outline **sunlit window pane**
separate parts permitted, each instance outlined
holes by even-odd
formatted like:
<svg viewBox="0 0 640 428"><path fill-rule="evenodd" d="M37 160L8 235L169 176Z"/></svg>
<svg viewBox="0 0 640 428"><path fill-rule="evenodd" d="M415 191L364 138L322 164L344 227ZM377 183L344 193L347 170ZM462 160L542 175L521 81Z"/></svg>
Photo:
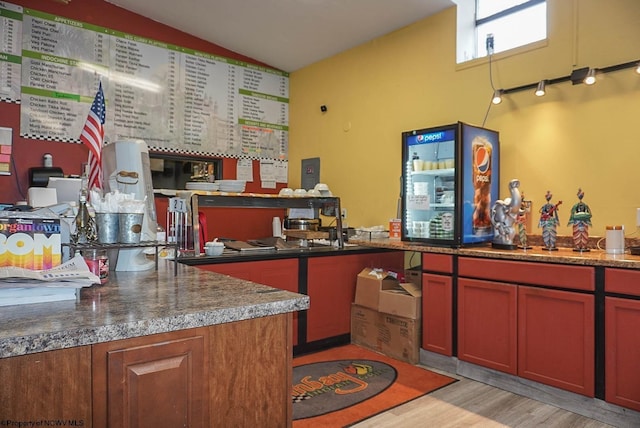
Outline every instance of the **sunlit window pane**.
<svg viewBox="0 0 640 428"><path fill-rule="evenodd" d="M480 56L487 56L486 43L487 34L493 34L494 38L494 53L500 52L547 38L546 13L546 3L542 3L535 6L530 7L504 17L488 22L477 27L477 51ZM478 3L510 3L517 4L524 1L510 0L498 0Z"/></svg>
<svg viewBox="0 0 640 428"><path fill-rule="evenodd" d="M501 11L526 2L528 0L477 0L477 14L476 19L482 19L489 16Z"/></svg>

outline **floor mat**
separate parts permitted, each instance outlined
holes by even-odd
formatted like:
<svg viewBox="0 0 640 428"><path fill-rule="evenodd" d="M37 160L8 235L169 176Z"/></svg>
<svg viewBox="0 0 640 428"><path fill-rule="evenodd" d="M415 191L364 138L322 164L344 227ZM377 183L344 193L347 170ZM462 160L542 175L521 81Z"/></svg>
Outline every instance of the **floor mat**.
<svg viewBox="0 0 640 428"><path fill-rule="evenodd" d="M346 345L293 359L293 387L292 391L294 428L317 427L345 427L385 411L454 382L454 379L411 364L396 360L355 345Z"/></svg>

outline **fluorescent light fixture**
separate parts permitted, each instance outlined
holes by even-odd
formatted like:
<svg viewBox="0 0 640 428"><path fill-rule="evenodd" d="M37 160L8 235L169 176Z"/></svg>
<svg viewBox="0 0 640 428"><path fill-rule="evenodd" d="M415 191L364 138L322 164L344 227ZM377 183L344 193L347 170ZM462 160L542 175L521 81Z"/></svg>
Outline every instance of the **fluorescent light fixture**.
<svg viewBox="0 0 640 428"><path fill-rule="evenodd" d="M636 73L639 74L640 74L640 63L639 61L636 65L635 70Z"/></svg>
<svg viewBox="0 0 640 428"><path fill-rule="evenodd" d="M593 68L589 68L589 69L585 78L584 79L584 83L588 85L594 85L592 84L596 83L596 70Z"/></svg>
<svg viewBox="0 0 640 428"><path fill-rule="evenodd" d="M539 97L544 96L546 93L546 80L541 80L538 84L537 88L535 92L535 95Z"/></svg>
<svg viewBox="0 0 640 428"><path fill-rule="evenodd" d="M162 86L149 80L129 75L119 72L112 71L105 67L83 62L78 62L77 66L81 69L106 77L115 82L124 84L150 92L157 93L162 91Z"/></svg>
<svg viewBox="0 0 640 428"><path fill-rule="evenodd" d="M495 90L493 95L492 102L494 104L499 104L502 102L502 98L503 90L499 89Z"/></svg>

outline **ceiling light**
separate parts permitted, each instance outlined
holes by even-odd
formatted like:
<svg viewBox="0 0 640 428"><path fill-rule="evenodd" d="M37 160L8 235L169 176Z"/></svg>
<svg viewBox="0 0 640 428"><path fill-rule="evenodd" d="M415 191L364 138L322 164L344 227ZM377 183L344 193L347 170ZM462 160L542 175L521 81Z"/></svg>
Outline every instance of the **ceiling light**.
<svg viewBox="0 0 640 428"><path fill-rule="evenodd" d="M494 104L499 104L502 102L502 98L503 90L499 89L495 90L493 95L492 102Z"/></svg>
<svg viewBox="0 0 640 428"><path fill-rule="evenodd" d="M590 68L584 80L584 83L588 85L593 85L596 81L596 71L594 68Z"/></svg>
<svg viewBox="0 0 640 428"><path fill-rule="evenodd" d="M640 74L640 62L638 62L636 66L635 71L638 74Z"/></svg>
<svg viewBox="0 0 640 428"><path fill-rule="evenodd" d="M537 88L535 92L535 95L539 97L544 96L546 93L546 88L545 90L547 80L541 80L538 84Z"/></svg>

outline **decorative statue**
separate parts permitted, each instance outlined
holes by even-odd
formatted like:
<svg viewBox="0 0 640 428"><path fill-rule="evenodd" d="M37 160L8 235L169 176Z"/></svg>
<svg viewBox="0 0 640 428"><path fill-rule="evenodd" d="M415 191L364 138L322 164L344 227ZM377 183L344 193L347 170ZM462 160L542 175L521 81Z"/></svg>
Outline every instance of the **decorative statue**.
<svg viewBox="0 0 640 428"><path fill-rule="evenodd" d="M574 251L589 251L588 244L588 235L589 226L591 226L591 219L592 215L589 206L582 201L584 194L581 188L579 188L577 194L579 201L572 207L571 214L568 225L573 225L573 231Z"/></svg>
<svg viewBox="0 0 640 428"><path fill-rule="evenodd" d="M517 219L516 221L518 225L519 246L518 247L522 249L531 249L532 247L527 245L527 224L526 226L528 215L530 214L532 202L530 200L526 200L525 197L524 192L521 193L522 199L520 207L518 211Z"/></svg>
<svg viewBox="0 0 640 428"><path fill-rule="evenodd" d="M512 243L515 235L515 229L514 224L516 223L518 211L521 205L521 195L519 189L520 183L518 179L512 179L509 184L509 190L512 197L501 200L497 200L494 204L491 211L491 222L494 228L494 236L492 246L496 248L507 249L515 249L518 247Z"/></svg>
<svg viewBox="0 0 640 428"><path fill-rule="evenodd" d="M540 209L540 214L539 227L543 228L542 234L544 245L544 249L551 250L557 250L556 244L557 230L557 226L559 222L558 211L558 207L563 203L560 201L554 205L550 203L552 196L551 192L547 191L545 196L546 202Z"/></svg>

